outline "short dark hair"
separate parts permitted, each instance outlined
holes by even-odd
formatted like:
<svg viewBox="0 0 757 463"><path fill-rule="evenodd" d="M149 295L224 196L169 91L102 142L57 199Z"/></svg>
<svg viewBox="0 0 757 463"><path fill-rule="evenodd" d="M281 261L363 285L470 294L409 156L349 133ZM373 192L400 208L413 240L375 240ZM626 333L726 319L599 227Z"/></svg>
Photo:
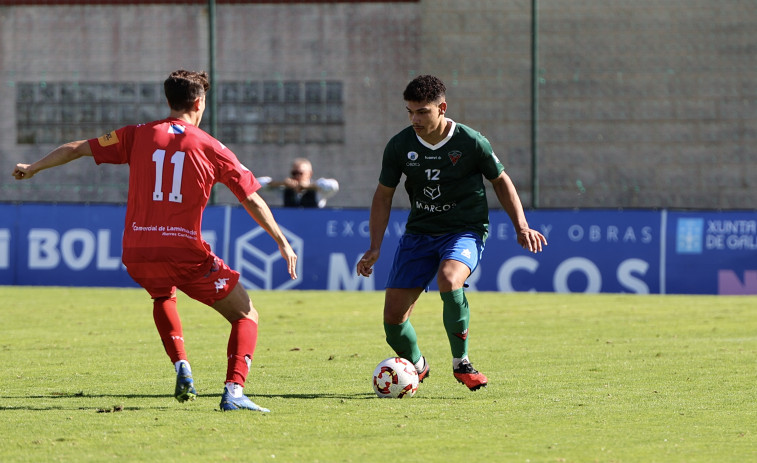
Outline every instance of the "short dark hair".
<svg viewBox="0 0 757 463"><path fill-rule="evenodd" d="M430 75L419 75L410 82L403 93L404 100L407 101L426 103L434 102L446 96L446 88L443 82L437 77Z"/></svg>
<svg viewBox="0 0 757 463"><path fill-rule="evenodd" d="M199 72L189 71L181 69L172 72L164 82L164 91L170 107L174 110L181 111L187 111L191 110L193 104L196 99L201 97L209 91L210 85L207 72Z"/></svg>

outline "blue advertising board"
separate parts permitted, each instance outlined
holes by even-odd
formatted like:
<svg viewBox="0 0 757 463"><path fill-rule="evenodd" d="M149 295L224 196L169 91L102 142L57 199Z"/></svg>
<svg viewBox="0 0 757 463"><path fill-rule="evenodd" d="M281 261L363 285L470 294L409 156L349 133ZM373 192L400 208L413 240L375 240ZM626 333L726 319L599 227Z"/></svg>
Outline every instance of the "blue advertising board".
<svg viewBox="0 0 757 463"><path fill-rule="evenodd" d="M695 212L592 210L540 210L526 212L530 225L544 234L549 243L542 254L532 254L518 247L512 225L505 212L491 211L490 232L480 266L468 280L470 291L592 293L679 294L757 294L757 212ZM368 209L274 209L275 217L298 255L298 280L290 280L274 241L253 221L242 207L212 206L205 210L202 235L218 255L241 273L241 280L249 289L382 290L408 214L407 210L394 210L384 238L381 257L371 278L358 277L354 268L369 245ZM22 205L0 204L0 285L135 286L119 260L125 207L114 205Z"/></svg>
<svg viewBox="0 0 757 463"><path fill-rule="evenodd" d="M8 237L0 246L0 263L0 283L20 285L112 286L135 286L121 263L121 241L125 208L118 206L63 205L49 205L31 204L27 205L0 205L0 232Z"/></svg>
<svg viewBox="0 0 757 463"><path fill-rule="evenodd" d="M491 212L491 232L476 285L482 290L507 291L570 292L603 292L656 293L660 290L659 247L659 214L649 211L534 211L527 214L529 225L538 230L546 237L549 244L541 254L532 254L520 248L515 241L514 230L505 212Z"/></svg>
<svg viewBox="0 0 757 463"><path fill-rule="evenodd" d="M667 290L672 293L697 294L713 294L732 295L757 294L757 212L669 212L667 216L667 233L669 237L665 251Z"/></svg>

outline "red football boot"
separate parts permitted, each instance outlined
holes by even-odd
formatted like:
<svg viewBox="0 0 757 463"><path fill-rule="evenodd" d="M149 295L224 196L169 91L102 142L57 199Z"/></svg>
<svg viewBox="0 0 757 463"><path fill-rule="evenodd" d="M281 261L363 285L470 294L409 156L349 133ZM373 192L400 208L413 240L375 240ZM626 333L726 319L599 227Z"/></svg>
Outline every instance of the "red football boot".
<svg viewBox="0 0 757 463"><path fill-rule="evenodd" d="M475 391L483 387L487 387L488 380L486 376L478 372L467 359L464 359L457 368L453 369L454 377L461 383L468 387L471 391Z"/></svg>

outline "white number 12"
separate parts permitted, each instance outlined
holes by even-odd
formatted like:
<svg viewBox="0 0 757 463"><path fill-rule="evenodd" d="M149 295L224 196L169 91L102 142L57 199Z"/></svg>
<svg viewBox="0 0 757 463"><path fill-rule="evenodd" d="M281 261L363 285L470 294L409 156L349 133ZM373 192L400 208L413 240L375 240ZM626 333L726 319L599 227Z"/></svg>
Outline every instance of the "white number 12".
<svg viewBox="0 0 757 463"><path fill-rule="evenodd" d="M171 157L171 163L174 164L172 188L168 198L170 202L182 203L181 185L185 152L177 151ZM153 196L154 201L163 201L162 182L165 156L166 154L165 150L158 149L153 154L152 158L156 165L155 186Z"/></svg>
<svg viewBox="0 0 757 463"><path fill-rule="evenodd" d="M428 180L439 181L440 169L425 169L425 171Z"/></svg>

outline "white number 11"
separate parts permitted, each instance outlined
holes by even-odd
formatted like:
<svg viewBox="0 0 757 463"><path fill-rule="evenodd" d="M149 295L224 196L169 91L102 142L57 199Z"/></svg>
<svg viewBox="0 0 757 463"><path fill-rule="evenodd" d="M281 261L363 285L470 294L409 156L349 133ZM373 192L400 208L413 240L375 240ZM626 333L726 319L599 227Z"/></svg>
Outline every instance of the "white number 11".
<svg viewBox="0 0 757 463"><path fill-rule="evenodd" d="M174 164L172 188L168 198L170 202L182 203L181 185L183 170L183 165L185 157L185 152L177 151L171 157L171 163ZM165 150L158 149L153 154L152 158L156 165L155 186L153 196L154 201L163 201L162 182L165 154Z"/></svg>

